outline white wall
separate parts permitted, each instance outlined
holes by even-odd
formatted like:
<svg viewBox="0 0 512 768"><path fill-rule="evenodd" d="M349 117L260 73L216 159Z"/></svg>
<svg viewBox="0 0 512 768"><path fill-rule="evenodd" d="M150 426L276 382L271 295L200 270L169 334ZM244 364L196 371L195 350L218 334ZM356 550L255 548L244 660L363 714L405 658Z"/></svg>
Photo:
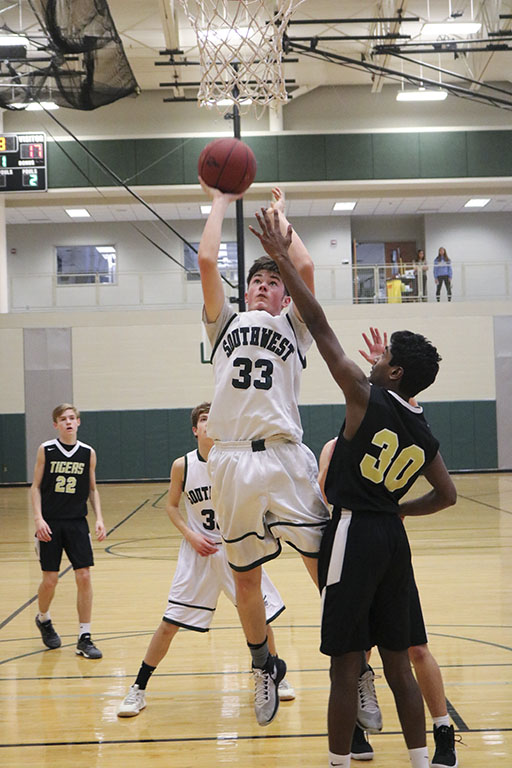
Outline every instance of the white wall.
<svg viewBox="0 0 512 768"><path fill-rule="evenodd" d="M3 414L24 412L23 327L70 327L72 334L73 383L74 398L83 410L105 410L190 407L211 397L213 383L211 366L200 363L201 324L199 307L192 310L137 312L124 311L31 313L0 315L0 382ZM326 306L326 313L347 353L369 369L357 351L363 346L361 335L371 325L389 331L406 328L427 335L438 348L443 360L438 380L421 397L422 401L495 400L493 317L500 315L510 315L510 304L494 302L461 303L386 305ZM342 393L332 379L314 344L303 377L301 399L303 404L343 403Z"/></svg>
<svg viewBox="0 0 512 768"><path fill-rule="evenodd" d="M450 96L444 102L424 103L396 102L397 85L386 84L380 93L372 93L369 82L366 86L329 86L319 87L289 102L283 108L284 130L289 131L369 131L406 128L410 130L435 127L443 129L472 127L479 128L510 128L510 113L505 110ZM130 97L91 112L63 109L56 113L59 120L81 138L120 137L136 136L149 137L202 133L213 134L222 132L232 136L232 123L228 121L215 109L201 108L195 103L165 104L162 99L168 94L164 89L160 91L145 91L137 97ZM44 113L12 111L4 114L4 132L48 130L58 138L68 135ZM242 133L266 132L270 129L267 112L258 120L253 111L249 110L241 116Z"/></svg>
<svg viewBox="0 0 512 768"><path fill-rule="evenodd" d="M454 275L452 283L452 288L455 300L459 296L487 295L490 299L503 289L505 282L509 287L509 295L512 300L512 292L510 288L512 277L512 217L510 213L483 213L468 212L457 214L425 215L425 247L427 260L431 265L441 246L445 247L452 262ZM506 267L500 266L495 262L506 262ZM433 282L431 278L429 290L433 290Z"/></svg>

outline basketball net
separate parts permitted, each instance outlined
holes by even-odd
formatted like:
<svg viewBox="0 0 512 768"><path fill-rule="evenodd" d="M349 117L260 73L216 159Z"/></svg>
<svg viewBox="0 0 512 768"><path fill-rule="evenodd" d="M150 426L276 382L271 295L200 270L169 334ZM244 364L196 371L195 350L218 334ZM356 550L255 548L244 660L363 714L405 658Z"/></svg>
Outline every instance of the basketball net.
<svg viewBox="0 0 512 768"><path fill-rule="evenodd" d="M201 83L198 94L199 105L215 106L225 113L235 102L240 108L254 105L263 107L273 101L284 103L288 100L282 68L283 38L289 18L293 12L304 0L179 0L197 36L201 73Z"/></svg>

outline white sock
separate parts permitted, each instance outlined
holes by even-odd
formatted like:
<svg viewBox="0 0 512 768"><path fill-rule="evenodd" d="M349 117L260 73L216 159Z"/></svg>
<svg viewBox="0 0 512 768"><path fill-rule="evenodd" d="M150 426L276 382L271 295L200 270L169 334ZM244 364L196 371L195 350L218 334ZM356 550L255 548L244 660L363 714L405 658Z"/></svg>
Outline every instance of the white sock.
<svg viewBox="0 0 512 768"><path fill-rule="evenodd" d="M434 726L438 727L443 726L450 726L450 719L448 714L446 714L446 715L438 717L433 717L432 719Z"/></svg>
<svg viewBox="0 0 512 768"><path fill-rule="evenodd" d="M45 622L49 620L50 620L50 612L48 611L44 613L40 612L38 614L38 618L40 622Z"/></svg>
<svg viewBox="0 0 512 768"><path fill-rule="evenodd" d="M87 633L90 634L91 632L91 623L80 623L79 628L79 639L83 634Z"/></svg>
<svg viewBox="0 0 512 768"><path fill-rule="evenodd" d="M329 751L329 768L350 768L350 760L351 756L350 753L347 755L338 755Z"/></svg>
<svg viewBox="0 0 512 768"><path fill-rule="evenodd" d="M411 764L412 768L429 768L428 748L425 745L425 747L413 749L408 750Z"/></svg>

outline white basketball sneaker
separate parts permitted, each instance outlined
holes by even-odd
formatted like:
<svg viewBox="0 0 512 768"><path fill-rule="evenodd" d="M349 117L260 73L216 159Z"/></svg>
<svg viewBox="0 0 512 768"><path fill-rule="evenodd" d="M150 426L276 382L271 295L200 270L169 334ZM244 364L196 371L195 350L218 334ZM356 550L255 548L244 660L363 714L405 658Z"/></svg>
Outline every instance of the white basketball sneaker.
<svg viewBox="0 0 512 768"><path fill-rule="evenodd" d="M295 699L295 693L294 689L285 677L278 685L278 695L280 701L290 701Z"/></svg>
<svg viewBox="0 0 512 768"><path fill-rule="evenodd" d="M134 684L130 688L128 693L124 699L117 712L118 717L132 717L138 715L142 709L146 708L145 695L145 690L140 690L138 685Z"/></svg>
<svg viewBox="0 0 512 768"><path fill-rule="evenodd" d="M377 733L381 731L383 726L382 715L378 703L374 683L375 675L372 668L368 667L367 671L360 675L358 682L358 702L357 723L362 730L366 730L370 733Z"/></svg>

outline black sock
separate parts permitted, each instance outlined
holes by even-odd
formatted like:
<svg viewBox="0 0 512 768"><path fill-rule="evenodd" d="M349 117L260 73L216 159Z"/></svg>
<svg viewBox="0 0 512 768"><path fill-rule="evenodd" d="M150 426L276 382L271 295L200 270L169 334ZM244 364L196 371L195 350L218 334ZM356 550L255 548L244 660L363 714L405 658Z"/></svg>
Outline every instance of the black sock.
<svg viewBox="0 0 512 768"><path fill-rule="evenodd" d="M135 682L139 687L140 690L145 690L148 682L152 674L156 668L147 664L143 661L141 665L140 669Z"/></svg>
<svg viewBox="0 0 512 768"><path fill-rule="evenodd" d="M253 667L255 667L263 669L265 666L269 658L269 654L267 638L262 643L258 644L247 643L251 653Z"/></svg>

